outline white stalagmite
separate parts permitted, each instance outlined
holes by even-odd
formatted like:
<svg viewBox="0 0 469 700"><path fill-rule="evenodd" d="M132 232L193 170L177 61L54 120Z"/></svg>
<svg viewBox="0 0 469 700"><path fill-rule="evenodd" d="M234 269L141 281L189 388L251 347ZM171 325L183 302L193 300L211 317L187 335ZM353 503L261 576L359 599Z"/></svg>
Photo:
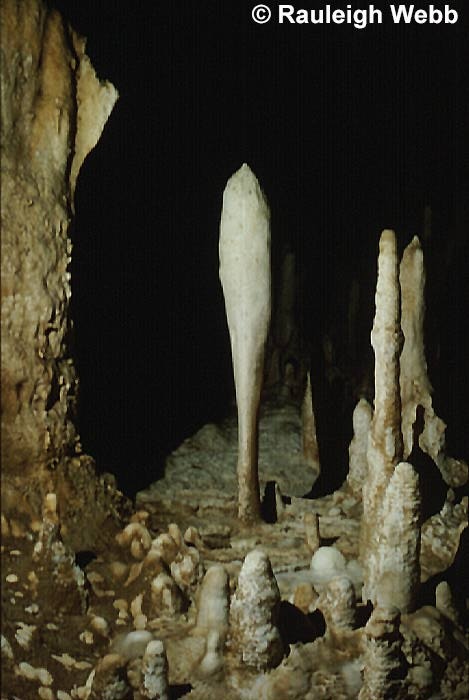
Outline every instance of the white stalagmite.
<svg viewBox="0 0 469 700"><path fill-rule="evenodd" d="M395 233L390 230L384 230L381 235L379 247L377 288L375 298L376 310L371 340L375 355L375 386L374 413L371 425L367 451L368 473L363 488L363 512L360 548L364 577L363 600L376 598L377 550L379 534L377 526L386 487L397 463L402 459L401 408L399 378L399 357L401 349L400 312L400 295L398 275L399 268Z"/></svg>
<svg viewBox="0 0 469 700"><path fill-rule="evenodd" d="M204 656L199 663L199 673L205 676L209 676L218 671L223 665L223 653L229 621L229 577L223 565L213 565L207 571L198 592L197 611L197 619L194 634L206 637Z"/></svg>
<svg viewBox="0 0 469 700"><path fill-rule="evenodd" d="M220 278L224 293L226 312L230 336L238 412L238 487L239 491L238 512L240 519L246 522L260 519L260 499L258 473L258 414L263 376L264 350L271 314L270 227L270 216L269 209L256 177L246 163L230 178L224 191L219 240Z"/></svg>
<svg viewBox="0 0 469 700"><path fill-rule="evenodd" d="M141 674L140 697L156 700L168 700L169 696L168 673L168 664L164 647L163 642L159 640L152 640L147 644L141 665Z"/></svg>
<svg viewBox="0 0 469 700"><path fill-rule="evenodd" d="M374 602L383 607L395 607L402 613L413 613L420 580L420 501L418 475L410 463L401 462L396 467L387 487L382 506L381 520L379 524L379 538L377 564L377 574L378 586Z"/></svg>
<svg viewBox="0 0 469 700"><path fill-rule="evenodd" d="M270 561L266 554L260 550L254 550L246 556L238 578L238 587L232 599L230 611L230 626L231 648L237 661L257 670L264 670L278 666L283 656L284 648L276 622L280 600L280 595L277 583L272 570Z"/></svg>

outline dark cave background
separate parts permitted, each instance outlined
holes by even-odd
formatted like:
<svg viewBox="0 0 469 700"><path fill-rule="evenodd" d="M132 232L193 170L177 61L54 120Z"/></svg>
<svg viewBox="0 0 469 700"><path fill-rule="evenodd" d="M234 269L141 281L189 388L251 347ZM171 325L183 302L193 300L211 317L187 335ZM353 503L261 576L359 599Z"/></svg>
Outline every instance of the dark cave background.
<svg viewBox="0 0 469 700"><path fill-rule="evenodd" d="M382 228L396 229L401 250L416 233L422 237L425 205L432 207L432 236L423 242L427 271L427 355L436 411L448 424L449 453L467 459L468 316L469 190L467 40L469 7L463 2L450 3L460 14L458 25L394 25L383 3L384 23L360 30L348 25L256 25L251 18L252 2L100 2L63 0L54 3L77 31L88 38L87 51L99 77L113 82L121 95L96 149L90 154L79 177L73 230L72 309L75 331L74 354L80 379L79 424L84 450L95 457L99 470L116 473L120 487L130 496L162 475L165 456L204 423L221 418L229 408L233 393L229 341L218 274L218 230L223 190L228 178L246 161L257 175L271 205L273 261L277 264L286 245L297 252L301 287L297 313L310 356L322 469L331 472L331 487L339 485L345 473L355 397L327 384L322 347L324 333L332 338L340 367L357 381L374 366L369 339L373 319L377 245ZM356 355L350 358L346 335L350 288L355 278L361 287ZM307 2L307 9L324 7L324 3Z"/></svg>

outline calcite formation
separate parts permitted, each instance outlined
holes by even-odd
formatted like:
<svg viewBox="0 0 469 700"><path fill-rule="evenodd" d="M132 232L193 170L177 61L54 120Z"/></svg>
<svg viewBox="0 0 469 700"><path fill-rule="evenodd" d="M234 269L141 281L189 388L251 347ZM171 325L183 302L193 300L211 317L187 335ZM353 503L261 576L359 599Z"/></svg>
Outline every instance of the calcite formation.
<svg viewBox="0 0 469 700"><path fill-rule="evenodd" d="M412 612L415 605L420 581L420 502L418 476L410 463L401 462L396 467L387 486L383 501L379 527L379 537L377 563L378 577L377 601L379 605L396 608L402 613Z"/></svg>
<svg viewBox="0 0 469 700"><path fill-rule="evenodd" d="M402 413L403 456L407 459L413 448L413 426L416 419L418 405L424 409L424 429L418 440L420 448L430 456L439 469L448 486L457 487L466 482L468 477L468 466L464 461L455 459L447 455L445 435L446 426L442 419L437 416L433 407L432 389L428 375L424 344L424 327L425 305L424 301L425 273L423 251L418 237L414 237L404 251L400 265L401 311L401 322L404 340L400 363L400 378Z"/></svg>
<svg viewBox="0 0 469 700"><path fill-rule="evenodd" d="M237 661L257 670L265 670L277 666L281 660L284 652L283 644L277 624L280 600L280 593L268 557L260 550L254 550L247 555L240 572L238 580L238 587L232 600L230 611L230 646Z"/></svg>
<svg viewBox="0 0 469 700"><path fill-rule="evenodd" d="M372 408L366 399L361 398L354 409L352 418L353 428L353 437L349 447L349 470L347 476L347 483L354 494L361 498L363 486L368 474L368 440L373 412Z"/></svg>
<svg viewBox="0 0 469 700"><path fill-rule="evenodd" d="M224 191L220 230L219 252L220 258L220 277L223 288L231 345L238 411L238 462L239 518L248 522L260 518L260 502L257 464L258 442L258 417L260 394L262 385L265 347L271 312L270 231L270 211L256 178L247 164L243 165L230 179Z"/></svg>
<svg viewBox="0 0 469 700"><path fill-rule="evenodd" d="M403 638L399 630L400 617L398 609L390 607L376 607L365 628L365 656L364 681L358 697L359 700L404 700L407 696L404 680L406 673L406 663L402 652Z"/></svg>
<svg viewBox="0 0 469 700"><path fill-rule="evenodd" d="M375 355L375 387L374 410L368 442L367 452L368 474L363 486L363 514L360 550L364 573L364 585L363 598L375 602L378 571L377 562L377 550L379 531L377 525L386 488L395 467L402 457L401 408L399 385L399 359L402 346L400 324L400 298L398 274L399 268L395 232L386 229L381 235L379 246L378 273L375 302L376 310L371 339Z"/></svg>
<svg viewBox="0 0 469 700"><path fill-rule="evenodd" d="M320 470L319 450L318 446L316 430L316 423L314 414L312 393L310 373L308 371L307 376L305 393L302 405L302 432L303 456L307 464L310 466L315 477L319 474Z"/></svg>
<svg viewBox="0 0 469 700"><path fill-rule="evenodd" d="M400 265L399 277L401 292L401 324L404 337L404 342L400 360L400 379L402 410L403 457L407 458L411 453L413 446L413 427L416 417L416 411L418 404L424 407L431 405L431 388L427 373L427 366L424 349L424 316L425 312L424 299L425 275L423 259L423 252L418 237L414 237L411 243L405 248Z"/></svg>

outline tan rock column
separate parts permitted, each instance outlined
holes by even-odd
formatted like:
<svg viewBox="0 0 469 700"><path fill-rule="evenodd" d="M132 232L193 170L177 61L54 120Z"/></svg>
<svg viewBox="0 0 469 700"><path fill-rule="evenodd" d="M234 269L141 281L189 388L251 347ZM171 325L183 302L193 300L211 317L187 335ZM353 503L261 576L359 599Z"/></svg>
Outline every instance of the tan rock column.
<svg viewBox="0 0 469 700"><path fill-rule="evenodd" d="M258 471L258 415L263 376L264 352L271 312L270 231L270 213L257 179L247 164L243 165L230 179L224 191L219 240L220 276L224 294L227 318L230 335L238 412L238 487L239 491L238 512L241 520L249 522L260 518L260 501Z"/></svg>
<svg viewBox="0 0 469 700"><path fill-rule="evenodd" d="M73 423L77 382L68 342L71 326L69 315L71 242L68 234L77 175L85 157L96 144L117 98L117 93L113 86L98 80L85 52L85 42L67 26L59 13L38 0L1 0L2 39L1 48L2 118L1 122L2 162L1 200L2 229L2 462L4 473L13 481L34 475L35 482L43 485L47 466L74 452L78 438Z"/></svg>
<svg viewBox="0 0 469 700"><path fill-rule="evenodd" d="M401 350L399 268L395 232L386 229L381 235L379 247L377 288L375 298L376 310L371 340L375 355L375 385L374 414L372 419L367 451L368 473L363 489L363 514L360 547L360 554L364 575L363 599L375 600L375 595L377 567L378 523L385 491L396 464L402 459L401 409L399 378L399 358Z"/></svg>

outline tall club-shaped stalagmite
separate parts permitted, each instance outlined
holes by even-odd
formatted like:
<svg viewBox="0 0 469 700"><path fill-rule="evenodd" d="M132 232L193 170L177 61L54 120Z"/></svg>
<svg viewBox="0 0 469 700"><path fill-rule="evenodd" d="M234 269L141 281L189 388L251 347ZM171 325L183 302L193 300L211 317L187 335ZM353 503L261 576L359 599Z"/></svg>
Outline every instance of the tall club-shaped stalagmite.
<svg viewBox="0 0 469 700"><path fill-rule="evenodd" d="M241 520L248 522L260 518L260 499L258 473L258 414L263 376L264 350L271 314L270 227L270 216L269 209L256 177L246 163L229 179L224 192L220 228L219 250L220 262L220 278L223 288L227 318L230 336L238 412L238 513Z"/></svg>
<svg viewBox="0 0 469 700"><path fill-rule="evenodd" d="M399 268L395 232L386 229L381 236L379 245L378 276L375 300L376 310L371 340L375 355L375 387L374 410L367 450L368 474L363 487L363 512L360 548L360 555L364 571L363 599L375 602L379 575L377 564L379 525L382 504L387 485L395 467L402 457L401 408L399 380L399 358L401 349Z"/></svg>

